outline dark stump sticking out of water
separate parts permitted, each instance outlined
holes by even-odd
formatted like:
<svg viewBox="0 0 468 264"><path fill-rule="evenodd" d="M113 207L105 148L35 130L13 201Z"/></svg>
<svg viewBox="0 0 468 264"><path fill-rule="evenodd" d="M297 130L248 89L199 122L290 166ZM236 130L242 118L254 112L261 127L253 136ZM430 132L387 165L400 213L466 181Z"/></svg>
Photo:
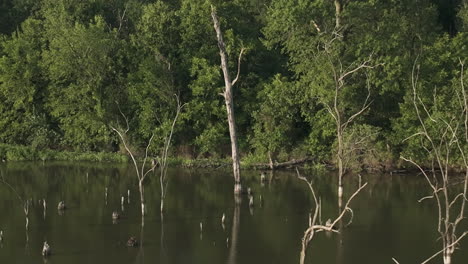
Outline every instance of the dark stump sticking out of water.
<svg viewBox="0 0 468 264"><path fill-rule="evenodd" d="M137 247L139 243L138 243L137 239L133 236L131 236L128 240L126 244L128 248L129 247Z"/></svg>

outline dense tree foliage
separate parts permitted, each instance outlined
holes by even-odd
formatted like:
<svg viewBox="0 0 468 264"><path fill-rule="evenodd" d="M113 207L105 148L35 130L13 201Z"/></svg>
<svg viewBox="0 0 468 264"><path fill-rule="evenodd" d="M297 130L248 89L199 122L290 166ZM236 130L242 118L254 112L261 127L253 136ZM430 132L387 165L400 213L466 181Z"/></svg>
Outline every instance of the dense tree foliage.
<svg viewBox="0 0 468 264"><path fill-rule="evenodd" d="M230 155L229 136L222 93L223 82L216 38L210 14L212 5L216 6L224 34L231 70L237 73L237 56L242 48L247 49L241 61L239 81L234 89L236 118L241 156L251 157L260 162L279 162L306 156L318 162L339 162L345 155L352 156L355 164L349 169L382 168L390 161L397 161L401 153L423 154L421 143L408 137L418 130L418 121L413 105L412 77L417 66L420 99L433 110L448 116L463 91L460 78L466 78L468 50L468 5L467 1L416 0L349 1L345 0L228 0L87 0L78 2L69 0L7 0L0 3L0 143L79 151L115 151L119 150L117 136L111 132L110 125L126 125L125 116L131 129L129 135L133 148L141 149L152 134L161 134L176 109L176 97L187 103L175 136L176 154L194 157L222 157ZM364 64L357 72L352 70Z"/></svg>

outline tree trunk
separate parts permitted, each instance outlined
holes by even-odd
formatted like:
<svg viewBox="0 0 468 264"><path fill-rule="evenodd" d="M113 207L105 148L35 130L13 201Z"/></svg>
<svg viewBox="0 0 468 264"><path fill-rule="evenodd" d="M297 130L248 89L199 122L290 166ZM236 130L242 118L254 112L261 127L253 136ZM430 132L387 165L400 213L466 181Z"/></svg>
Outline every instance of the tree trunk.
<svg viewBox="0 0 468 264"><path fill-rule="evenodd" d="M160 184L161 192L160 199L161 197L160 206L160 210L162 216L164 209L165 188L164 187L164 176L163 172L160 173L162 173L160 177ZM164 169L161 165L161 170L165 170Z"/></svg>
<svg viewBox="0 0 468 264"><path fill-rule="evenodd" d="M144 193L144 189L143 182L141 179L139 182L140 202L141 200L141 210L142 216L144 216L146 212L145 204Z"/></svg>
<svg viewBox="0 0 468 264"><path fill-rule="evenodd" d="M233 166L233 170L235 182L234 192L239 194L241 190L240 169L240 164L238 152L237 138L236 133L235 118L233 100L233 95L232 91L233 83L231 79L228 67L228 58L219 22L215 9L213 8L211 13L217 37L220 56L221 58L221 67L223 72L225 85L225 89L223 95L225 99L225 103L227 112L231 145L232 156Z"/></svg>
<svg viewBox="0 0 468 264"><path fill-rule="evenodd" d="M343 176L345 172L345 169L343 163L343 156L344 152L343 141L343 134L341 130L341 125L339 125L337 129L338 150L337 156L338 170L338 205L341 211L342 204L343 190Z"/></svg>
<svg viewBox="0 0 468 264"><path fill-rule="evenodd" d="M268 151L269 162L269 166L271 170L274 170L274 163L272 158L271 151Z"/></svg>
<svg viewBox="0 0 468 264"><path fill-rule="evenodd" d="M237 140L235 123L235 119L233 103L232 92L232 86L226 84L225 99L227 112L231 144L232 157L233 165L233 169L234 177L236 184L240 184L240 164L238 152ZM225 80L226 82L226 77Z"/></svg>
<svg viewBox="0 0 468 264"><path fill-rule="evenodd" d="M451 258L452 260L451 255L451 254L446 252L444 252L443 259L444 264L451 264Z"/></svg>

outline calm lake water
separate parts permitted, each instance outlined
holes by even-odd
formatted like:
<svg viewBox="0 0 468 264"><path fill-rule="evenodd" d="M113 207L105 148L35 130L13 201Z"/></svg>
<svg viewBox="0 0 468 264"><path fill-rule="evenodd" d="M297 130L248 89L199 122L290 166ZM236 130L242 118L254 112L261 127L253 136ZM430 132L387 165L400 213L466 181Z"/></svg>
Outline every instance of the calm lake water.
<svg viewBox="0 0 468 264"><path fill-rule="evenodd" d="M4 233L4 239L0 246L0 263L185 263L227 263L232 264L267 263L272 264L299 263L302 236L308 224L308 216L312 206L311 196L305 183L297 179L295 172L278 172L268 176L265 185L260 184L259 171L243 171L244 185L254 189L255 205L252 211L245 196L240 206L236 208L233 195L233 180L229 170L198 170L170 169L168 176L169 180L163 219L159 211L159 175L152 175L146 183L146 194L148 213L142 228L136 177L131 166L84 163L5 163L0 165L0 175L10 186L0 183L0 228ZM339 234L317 233L309 248L306 263L392 263L393 256L401 263L418 263L442 248L435 232L437 212L430 200L418 204L418 199L428 194L429 190L422 177L415 175L365 175L362 180L370 183L353 202L354 223ZM335 177L331 175L307 175L314 178L314 186L322 199L324 220L337 215L336 184ZM464 241L454 256L453 263L468 263L468 243ZM25 216L21 200L32 199L32 204L29 210L29 230L25 230ZM346 181L345 195L353 192L358 185L358 179L349 177ZM54 254L45 260L41 255L42 244L47 239ZM125 244L131 235L144 242L140 248L128 248ZM58 214L57 205L60 200L64 200L69 208L62 214ZM116 223L112 223L112 211L119 211L123 217ZM48 204L46 210L37 202L45 198ZM226 216L225 227L220 223L223 212ZM120 201L123 195L125 199L123 208ZM107 202L105 198L106 186L108 190ZM432 263L443 262L441 258ZM126 195L130 189L130 200ZM204 228L200 232L200 222Z"/></svg>

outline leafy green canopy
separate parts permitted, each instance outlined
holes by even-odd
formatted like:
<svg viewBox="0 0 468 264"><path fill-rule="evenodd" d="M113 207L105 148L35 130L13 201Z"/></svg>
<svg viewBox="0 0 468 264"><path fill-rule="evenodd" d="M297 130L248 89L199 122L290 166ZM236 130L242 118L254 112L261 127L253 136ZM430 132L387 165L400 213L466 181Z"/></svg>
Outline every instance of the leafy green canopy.
<svg viewBox="0 0 468 264"><path fill-rule="evenodd" d="M455 108L455 92L460 76L459 59L466 60L467 1L447 3L435 0L384 0L346 1L341 16L341 27L337 28L334 2L327 0L236 0L230 1L210 0L81 0L7 0L0 3L0 143L79 151L96 150L115 151L119 149L119 142L108 125L126 126L122 113L127 117L130 126L129 139L135 149L142 149L152 134L163 135L174 114L177 94L186 105L175 135L175 145L179 153L194 156L229 156L229 138L223 99L219 94L223 86L217 43L210 15L211 4L217 7L225 37L231 72L237 73L239 50L248 49L241 61L240 77L234 89L234 100L241 154L253 153L266 159L269 152L273 159L284 160L297 156L311 155L318 161L332 160L331 154L335 149L337 127L326 106L333 103L335 80L332 73L334 69L347 69L372 57L372 65L381 65L371 70L361 71L347 79L343 90L337 98L341 118L345 119L360 109L370 87L369 108L357 119L349 134L378 133L372 140L381 152L391 151L396 159L402 153L413 152L425 159L416 142L404 139L419 130L412 104L411 72L416 58L419 65L420 96L429 106L438 105L437 110ZM435 104L433 97L436 92L439 103Z"/></svg>

